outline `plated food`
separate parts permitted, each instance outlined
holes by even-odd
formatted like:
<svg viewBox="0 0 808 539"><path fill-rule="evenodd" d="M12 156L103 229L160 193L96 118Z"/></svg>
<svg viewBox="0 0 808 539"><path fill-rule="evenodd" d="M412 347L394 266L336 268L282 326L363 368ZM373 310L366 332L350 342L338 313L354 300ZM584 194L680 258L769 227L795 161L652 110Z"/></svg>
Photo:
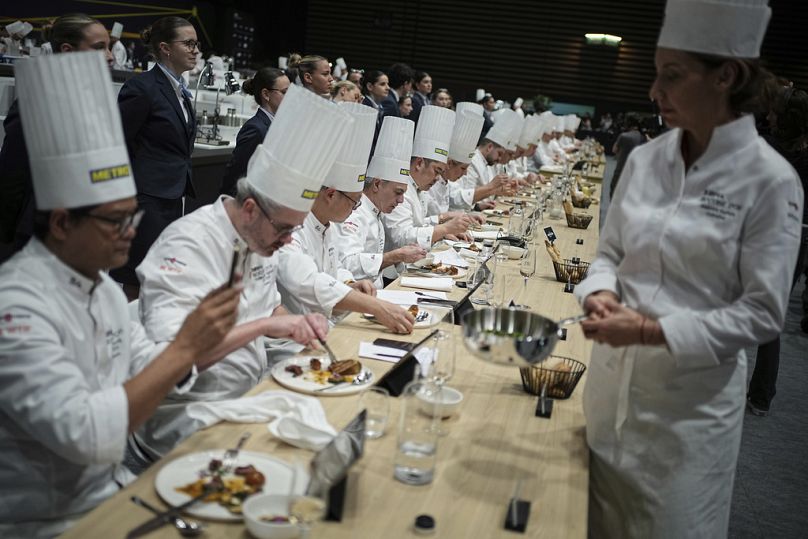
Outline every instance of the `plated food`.
<svg viewBox="0 0 808 539"><path fill-rule="evenodd" d="M284 371L291 373L294 378L304 376L306 379L321 385L336 384L353 381L354 377L360 373L362 369L362 365L359 361L351 359L338 361L329 363L328 367L323 369L322 361L318 358L310 358L308 370L297 364L291 364L286 366Z"/></svg>
<svg viewBox="0 0 808 539"><path fill-rule="evenodd" d="M344 395L360 392L375 381L372 372L357 359L348 359L332 362L325 358L305 356L287 358L277 363L271 368L271 375L279 384L289 389L303 393L321 396ZM320 392L327 387L328 391Z"/></svg>
<svg viewBox="0 0 808 539"><path fill-rule="evenodd" d="M243 503L250 495L261 492L266 481L264 474L259 471L251 464L236 467L232 471L224 469L222 461L218 459L211 459L206 468L199 471L200 478L193 482L176 487L176 491L187 495L193 498L198 497L207 491L211 491L202 501L209 503L216 502L233 514L241 514Z"/></svg>

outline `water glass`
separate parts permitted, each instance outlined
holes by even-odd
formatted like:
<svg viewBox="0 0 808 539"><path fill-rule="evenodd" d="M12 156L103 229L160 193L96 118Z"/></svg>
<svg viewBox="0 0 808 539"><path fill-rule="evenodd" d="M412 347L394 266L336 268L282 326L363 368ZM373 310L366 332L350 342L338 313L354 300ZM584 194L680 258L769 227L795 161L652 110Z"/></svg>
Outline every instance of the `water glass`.
<svg viewBox="0 0 808 539"><path fill-rule="evenodd" d="M437 409L440 388L433 382L426 378L421 379L417 378L405 386L401 396L401 411L399 419L397 446L394 464L394 477L401 482L412 485L422 485L431 483L434 477L438 442Z"/></svg>
<svg viewBox="0 0 808 539"><path fill-rule="evenodd" d="M360 396L359 402L360 410L365 408L366 412L365 434L367 438L372 439L380 438L384 434L388 420L390 412L389 392L385 389L380 387L370 387L363 392Z"/></svg>

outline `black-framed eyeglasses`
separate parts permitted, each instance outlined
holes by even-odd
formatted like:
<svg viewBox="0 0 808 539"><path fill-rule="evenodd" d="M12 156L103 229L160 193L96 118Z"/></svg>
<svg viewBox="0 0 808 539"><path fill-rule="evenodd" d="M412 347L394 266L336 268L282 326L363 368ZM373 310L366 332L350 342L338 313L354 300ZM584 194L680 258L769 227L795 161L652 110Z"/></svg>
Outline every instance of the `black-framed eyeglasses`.
<svg viewBox="0 0 808 539"><path fill-rule="evenodd" d="M115 218L89 213L84 214L89 217L115 225L117 233L122 236L127 232L130 227L137 229L145 213L144 209L139 209L131 214L119 218Z"/></svg>
<svg viewBox="0 0 808 539"><path fill-rule="evenodd" d="M269 215L259 203L255 201L256 205L275 230L279 237L283 237L294 233L302 229L304 225L291 225L279 226Z"/></svg>
<svg viewBox="0 0 808 539"><path fill-rule="evenodd" d="M358 209L361 205L362 204L361 197L361 195L359 199L355 200L343 192L341 191L336 191L338 192L353 203L353 207L352 210L354 210Z"/></svg>
<svg viewBox="0 0 808 539"><path fill-rule="evenodd" d="M198 47L201 52L201 41L189 39L190 40L175 40L170 42L175 43L181 43L190 51L191 51Z"/></svg>

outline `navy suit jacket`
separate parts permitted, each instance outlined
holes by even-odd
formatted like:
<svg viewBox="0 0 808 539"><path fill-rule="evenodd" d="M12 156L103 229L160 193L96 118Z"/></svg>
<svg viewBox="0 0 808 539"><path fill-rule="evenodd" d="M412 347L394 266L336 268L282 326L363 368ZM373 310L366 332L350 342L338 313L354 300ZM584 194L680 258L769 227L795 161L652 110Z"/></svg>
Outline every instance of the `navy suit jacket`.
<svg viewBox="0 0 808 539"><path fill-rule="evenodd" d="M424 98L419 92L414 92L412 96L412 111L408 117L412 121L417 124L420 114L422 107L430 104L429 100Z"/></svg>
<svg viewBox="0 0 808 539"><path fill-rule="evenodd" d="M400 117L400 111L397 94L391 89L386 97L381 104L383 108L384 112L384 116L391 116Z"/></svg>
<svg viewBox="0 0 808 539"><path fill-rule="evenodd" d="M21 248L31 236L34 211L34 198L30 167L17 100L14 101L8 111L4 124L5 136L0 154L0 194L0 243L8 243L15 242L14 250Z"/></svg>
<svg viewBox="0 0 808 539"><path fill-rule="evenodd" d="M186 121L172 84L159 66L155 65L153 69L128 80L121 89L118 99L124 133L138 192L165 199L178 199L186 193L193 195L191 155L195 138L196 120L190 100L185 99L189 112L189 122Z"/></svg>
<svg viewBox="0 0 808 539"><path fill-rule="evenodd" d="M259 109L254 116L245 122L238 133L235 147L230 161L227 165L220 192L224 194L235 195L237 181L246 174L248 163L258 145L262 143L271 124L270 118L264 111Z"/></svg>

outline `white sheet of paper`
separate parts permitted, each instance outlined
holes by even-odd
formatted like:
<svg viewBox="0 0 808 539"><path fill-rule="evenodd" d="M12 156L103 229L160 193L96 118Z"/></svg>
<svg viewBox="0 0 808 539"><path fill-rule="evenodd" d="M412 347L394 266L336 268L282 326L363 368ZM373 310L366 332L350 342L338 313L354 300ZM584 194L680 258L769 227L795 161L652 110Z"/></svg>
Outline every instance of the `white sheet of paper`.
<svg viewBox="0 0 808 539"><path fill-rule="evenodd" d="M383 289L377 291L377 298L397 305L408 306L416 304L419 297L415 292L399 290L389 290ZM429 292L429 296L439 299L448 299L446 292L439 292ZM429 278L424 278L427 279L434 280Z"/></svg>
<svg viewBox="0 0 808 539"><path fill-rule="evenodd" d="M388 347L375 345L369 342L360 342L358 354L360 358L364 358L373 359L395 363L402 357L406 355L406 351Z"/></svg>
<svg viewBox="0 0 808 539"><path fill-rule="evenodd" d="M453 248L448 250L436 253L433 256L435 262L439 262L445 265L455 266L461 268L468 268L469 266L468 262L464 259Z"/></svg>
<svg viewBox="0 0 808 539"><path fill-rule="evenodd" d="M437 277L433 278L427 277L402 277L400 282L401 286L415 288L431 290L441 290L446 291L451 290L454 284L454 280L450 277Z"/></svg>

